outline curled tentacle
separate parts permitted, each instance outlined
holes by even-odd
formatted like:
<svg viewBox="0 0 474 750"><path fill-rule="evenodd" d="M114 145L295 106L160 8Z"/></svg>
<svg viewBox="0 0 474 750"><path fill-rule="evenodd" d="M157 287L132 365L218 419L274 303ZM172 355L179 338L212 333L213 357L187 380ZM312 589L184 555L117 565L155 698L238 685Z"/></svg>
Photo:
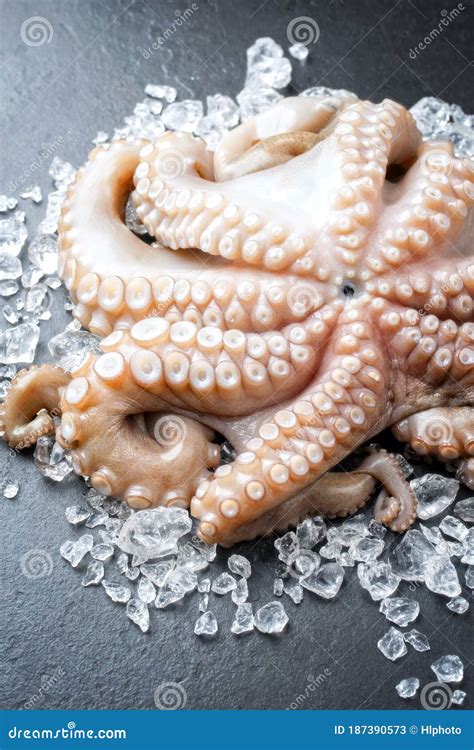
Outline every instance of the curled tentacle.
<svg viewBox="0 0 474 750"><path fill-rule="evenodd" d="M12 381L11 387L6 396L0 415L0 427L4 434L4 438L11 447L20 450L34 444L40 436L54 433L53 415L59 416L60 412L59 407L61 389L67 386L71 379L70 375L60 368L49 364L20 371Z"/></svg>
<svg viewBox="0 0 474 750"><path fill-rule="evenodd" d="M399 532L405 530L411 526L415 520L417 503L416 496L403 474L399 463L395 455L388 453L384 449L367 457L362 463L358 470L366 472L382 483L386 493L382 492L376 504L374 515L376 520L389 526L391 530Z"/></svg>
<svg viewBox="0 0 474 750"><path fill-rule="evenodd" d="M220 456L219 447L212 442L213 431L195 420L181 415L173 409L172 396L156 370L157 357L145 357L139 352L131 364L118 352L91 358L78 370L65 391L61 402L62 418L59 438L61 443L71 451L75 472L89 476L92 486L103 495L114 495L125 500L132 507L138 509L159 505L187 507L198 483L209 476L209 469L218 465ZM141 385L133 378L138 375L141 379Z"/></svg>

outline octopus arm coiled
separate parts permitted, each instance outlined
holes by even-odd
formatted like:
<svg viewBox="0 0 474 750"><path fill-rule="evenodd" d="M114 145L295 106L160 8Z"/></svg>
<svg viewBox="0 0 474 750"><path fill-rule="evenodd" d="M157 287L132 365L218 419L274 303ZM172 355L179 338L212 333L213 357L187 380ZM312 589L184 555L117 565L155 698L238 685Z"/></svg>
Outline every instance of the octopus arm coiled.
<svg viewBox="0 0 474 750"><path fill-rule="evenodd" d="M18 450L32 446L41 435L54 434L55 428L53 416L60 416L59 405L61 392L70 382L71 376L61 368L50 365L45 365L20 371L13 380L0 411L0 428L9 446Z"/></svg>

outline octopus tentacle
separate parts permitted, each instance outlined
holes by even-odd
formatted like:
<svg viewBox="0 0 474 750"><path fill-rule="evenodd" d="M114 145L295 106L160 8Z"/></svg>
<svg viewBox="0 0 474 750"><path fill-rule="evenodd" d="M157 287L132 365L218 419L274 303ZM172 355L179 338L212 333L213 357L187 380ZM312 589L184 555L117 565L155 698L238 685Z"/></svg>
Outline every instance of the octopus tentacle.
<svg viewBox="0 0 474 750"><path fill-rule="evenodd" d="M467 469L469 460L474 456L474 407L463 406L465 407L439 407L416 413L392 426L392 430L397 439L410 444L413 449L420 455L431 455L442 461L447 462L462 460L463 467L460 471L460 476L464 472L469 476Z"/></svg>
<svg viewBox="0 0 474 750"><path fill-rule="evenodd" d="M98 358L93 356L78 370L64 392L61 402L62 420L58 437L63 446L71 450L74 468L77 473L88 475L94 488L102 494L120 496L133 508L143 508L160 504L186 506L198 482L209 475L208 470L219 464L220 454L218 446L212 443L213 432L195 420L177 414L167 399L167 390L164 384L160 398L148 389L149 384L160 380L156 367L156 359L144 357L142 351L136 350L129 363L119 352L107 353ZM144 426L140 414L158 412L152 438Z"/></svg>
<svg viewBox="0 0 474 750"><path fill-rule="evenodd" d="M220 468L215 472L215 479L199 486L191 505L191 511L201 522L198 533L208 541L224 541L243 518L251 521L266 513L296 493L301 487L316 479L336 464L358 444L382 428L389 418L389 408L380 400L387 384L387 362L374 337L375 332L358 308L348 308L341 316L338 327L329 344L315 382L301 394L300 399L273 413L273 418L260 427L259 436L248 441L245 451L238 455L234 463Z"/></svg>
<svg viewBox="0 0 474 750"><path fill-rule="evenodd" d="M360 469L369 474L382 483L384 489L378 499L374 511L374 516L376 520L388 526L394 531L404 531L412 525L416 517L416 511L417 503L416 496L403 474L399 463L395 455L383 450L374 453L363 461Z"/></svg>
<svg viewBox="0 0 474 750"><path fill-rule="evenodd" d="M226 134L217 146L214 157L215 180L220 182L281 164L313 147L328 134L327 127L333 119L335 114L355 98L349 95L341 97L315 98L308 101L298 97L289 97L279 102L268 111L250 119L239 127Z"/></svg>
<svg viewBox="0 0 474 750"><path fill-rule="evenodd" d="M18 450L32 446L40 436L54 433L55 428L52 415L59 415L60 394L63 388L67 386L71 379L70 375L60 368L50 365L44 365L40 367L34 366L28 370L21 370L13 380L0 411L0 429L9 445Z"/></svg>
<svg viewBox="0 0 474 750"><path fill-rule="evenodd" d="M265 536L273 532L281 532L310 516L321 515L328 519L350 516L365 505L375 488L376 480L370 475L356 470L352 472L329 472L320 477L315 483L277 507L252 522L234 528L221 544L226 547L238 542L252 539L258 536Z"/></svg>
<svg viewBox="0 0 474 750"><path fill-rule="evenodd" d="M135 175L136 188L132 197L138 213L150 234L171 247L180 248L196 247L205 252L238 262L259 265L274 272L286 269L324 281L337 263L344 266L347 274L351 276L380 209L380 198L388 165L404 161L413 155L419 142L419 135L412 117L399 105L387 100L377 107L364 102L351 104L336 114L331 130L310 149L288 161L276 157L279 148L267 150L267 162L276 166L217 183L204 143L184 134L169 134L141 150L142 161ZM248 130L258 132L261 117L263 133L272 132L267 124L273 109L250 124L246 123L228 138L237 148L249 140ZM172 153L178 164L167 174L164 165ZM327 183L326 166L329 159L336 167ZM307 193L304 202L295 199L303 184ZM277 106L275 128L278 132L283 124ZM248 159L258 170L263 165L249 153ZM329 246L334 249L324 262L322 249ZM303 105L298 101L298 109L317 107L319 103ZM314 115L309 110L304 120L306 128ZM299 117L292 114L288 124L297 123ZM294 152L296 148L294 139L289 139ZM265 140L258 153L265 153ZM306 142L298 149L304 151Z"/></svg>
<svg viewBox="0 0 474 750"><path fill-rule="evenodd" d="M395 184L387 183L385 198L388 204L379 224L380 241L372 246L367 253L366 263L374 276L388 273L401 267L408 262L424 260L438 256L439 245L456 240L456 251L448 254L458 256L470 251L469 234L460 232L474 197L471 180L471 168L468 160L455 158L452 143L421 144L416 154L416 160L401 181ZM404 302L409 301L411 296L407 290L401 289Z"/></svg>

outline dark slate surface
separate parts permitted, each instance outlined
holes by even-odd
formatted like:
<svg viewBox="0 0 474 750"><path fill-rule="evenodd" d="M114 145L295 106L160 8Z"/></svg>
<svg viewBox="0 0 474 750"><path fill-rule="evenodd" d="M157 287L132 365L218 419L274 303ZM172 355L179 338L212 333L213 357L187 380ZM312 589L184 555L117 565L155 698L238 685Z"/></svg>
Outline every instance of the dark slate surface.
<svg viewBox="0 0 474 750"><path fill-rule="evenodd" d="M298 609L286 601L292 623L283 638L273 639L260 635L236 639L229 634L230 606L221 600L212 605L221 621L221 632L213 643L203 643L191 634L197 608L195 599L158 616L151 633L143 637L101 590L81 590L79 576L57 554L61 541L74 535L64 518L64 508L78 499L85 487L78 478L61 486L43 480L35 470L29 455L13 456L1 446L2 469L21 479L21 492L15 501L0 500L1 552L0 652L2 663L0 707L21 708L37 694L40 708L154 708L153 691L165 681L180 683L186 692L188 708L285 708L300 699L301 708L406 708L419 704L399 700L393 687L401 678L418 675L424 684L434 678L428 664L445 653L458 653L467 665L469 655L467 618L450 614L443 601L420 587L410 593L421 601L422 614L415 626L429 635L433 650L428 655L412 652L397 664L390 663L376 650L376 642L389 626L376 607L354 581L346 583L342 595L330 603L308 598ZM469 109L468 91L472 84L467 40L473 17L466 9L423 53L411 60L409 53L438 23L445 2L363 1L303 2L197 1L199 7L159 50L145 60L143 51L172 24L176 10L185 11L187 3L120 0L105 2L3 0L1 13L5 30L2 52L2 169L0 192L11 184L39 183L48 191L47 160L35 168L41 148L56 143L55 153L79 165L84 159L97 129L112 130L141 98L147 81L175 84L181 97L201 97L218 91L235 95L243 84L246 49L258 36L270 35L286 46L286 27L293 18L309 16L317 21L321 35L305 65L296 63L290 94L316 84L353 89L360 95L378 100L388 95L408 105L424 95L437 95ZM251 598L258 607L270 598L274 564L270 540L242 546L257 568L251 587ZM37 14L50 20L54 33L50 42L34 48L21 42L20 31L23 21ZM21 574L20 558L34 548L51 555L52 575L34 581ZM46 360L45 341L68 322L58 292L51 324L45 325L39 355ZM33 226L42 209L30 209L29 216ZM40 693L42 683L49 678L49 687ZM461 687L469 691L467 678Z"/></svg>

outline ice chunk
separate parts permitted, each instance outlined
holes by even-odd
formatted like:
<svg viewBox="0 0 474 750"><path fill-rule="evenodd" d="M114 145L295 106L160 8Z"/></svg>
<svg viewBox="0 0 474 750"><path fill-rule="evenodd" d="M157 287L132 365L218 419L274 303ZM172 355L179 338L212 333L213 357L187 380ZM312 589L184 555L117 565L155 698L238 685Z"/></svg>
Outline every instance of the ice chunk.
<svg viewBox="0 0 474 750"><path fill-rule="evenodd" d="M247 600L248 596L248 588L247 579L241 577L237 582L236 588L231 592L231 596L232 600L235 604L239 604L243 603Z"/></svg>
<svg viewBox="0 0 474 750"><path fill-rule="evenodd" d="M60 159L59 157L55 156L52 161L49 170L49 174L55 183L63 187L67 186L75 179L76 171L72 165L68 162Z"/></svg>
<svg viewBox="0 0 474 750"><path fill-rule="evenodd" d="M82 586L87 587L91 585L98 585L104 577L105 572L103 563L99 560L92 560L89 564L82 580Z"/></svg>
<svg viewBox="0 0 474 750"><path fill-rule="evenodd" d="M253 85L244 88L237 96L237 100L239 104L242 122L264 111L283 98L276 90L266 85L257 86Z"/></svg>
<svg viewBox="0 0 474 750"><path fill-rule="evenodd" d="M209 606L209 593L205 593L200 595L199 600L199 611L203 613L207 611Z"/></svg>
<svg viewBox="0 0 474 750"><path fill-rule="evenodd" d="M284 630L289 620L289 619L283 606L279 601L272 601L258 609L254 617L255 626L260 632L270 634L279 634Z"/></svg>
<svg viewBox="0 0 474 750"><path fill-rule="evenodd" d="M469 602L465 598L461 596L457 596L450 600L447 604L447 608L457 614L464 614L469 608Z"/></svg>
<svg viewBox="0 0 474 750"><path fill-rule="evenodd" d="M54 481L63 481L73 470L71 457L54 439L46 436L42 436L37 439L34 455L34 464L41 474Z"/></svg>
<svg viewBox="0 0 474 750"><path fill-rule="evenodd" d="M147 604L154 602L156 598L156 590L154 585L152 581L148 578L142 577L139 581L137 588L137 596L139 600Z"/></svg>
<svg viewBox="0 0 474 750"><path fill-rule="evenodd" d="M178 549L177 566L185 566L195 571L206 569L209 565L208 561L204 557L199 550L194 547L190 542L186 542L184 545L180 545Z"/></svg>
<svg viewBox="0 0 474 750"><path fill-rule="evenodd" d="M191 543L201 554L208 562L212 562L215 558L217 553L217 544L208 544L204 542L197 537L193 536L191 539Z"/></svg>
<svg viewBox="0 0 474 750"><path fill-rule="evenodd" d="M442 657L435 661L431 666L431 668L440 682L450 683L453 682L461 682L464 675L463 663L457 655L453 655L449 654Z"/></svg>
<svg viewBox="0 0 474 750"><path fill-rule="evenodd" d="M447 556L434 556L424 563L424 577L426 586L435 593L452 598L461 594L461 589L456 570L453 564Z"/></svg>
<svg viewBox="0 0 474 750"><path fill-rule="evenodd" d="M204 578L199 581L197 588L200 593L209 593L210 591L211 583L209 578Z"/></svg>
<svg viewBox="0 0 474 750"><path fill-rule="evenodd" d="M386 536L387 528L373 519L371 519L368 525L369 534L379 539L383 539Z"/></svg>
<svg viewBox="0 0 474 750"><path fill-rule="evenodd" d="M235 589L237 584L235 578L228 573L223 571L212 583L211 590L215 593L220 595L224 595L231 591Z"/></svg>
<svg viewBox="0 0 474 750"><path fill-rule="evenodd" d="M159 99L163 99L167 102L170 103L175 101L177 93L176 89L174 87L167 85L162 85L148 84L145 88L145 94L153 98Z"/></svg>
<svg viewBox="0 0 474 750"><path fill-rule="evenodd" d="M283 583L283 591L292 599L295 604L300 604L303 599L304 595L304 590L300 583L295 579L291 577Z"/></svg>
<svg viewBox="0 0 474 750"><path fill-rule="evenodd" d="M207 143L208 149L215 150L217 146L227 131L218 117L207 115L202 118L195 129L195 133Z"/></svg>
<svg viewBox="0 0 474 750"><path fill-rule="evenodd" d="M97 560L104 562L108 560L112 557L114 553L114 549L113 545L105 543L101 543L94 546L91 551L91 557Z"/></svg>
<svg viewBox="0 0 474 750"><path fill-rule="evenodd" d="M319 553L323 558L328 559L337 559L341 555L342 551L342 546L340 542L336 541L330 541L319 549Z"/></svg>
<svg viewBox="0 0 474 750"><path fill-rule="evenodd" d="M95 528L99 526L105 525L109 519L108 515L104 508L99 507L95 509L86 522L86 528Z"/></svg>
<svg viewBox="0 0 474 750"><path fill-rule="evenodd" d="M49 351L55 362L68 371L75 369L81 365L90 353L99 355L103 353L100 347L100 339L88 332L76 329L77 323L74 323L72 327L68 326L63 333L58 334L49 341L48 346Z"/></svg>
<svg viewBox="0 0 474 750"><path fill-rule="evenodd" d="M18 279L22 274L22 264L20 259L16 257L3 254L0 254L0 281Z"/></svg>
<svg viewBox="0 0 474 750"><path fill-rule="evenodd" d="M207 96L206 101L208 115L212 115L213 118L219 120L225 128L233 128L238 124L239 118L239 109L237 104L230 97L218 93L212 96Z"/></svg>
<svg viewBox="0 0 474 750"><path fill-rule="evenodd" d="M3 213L7 211L10 211L16 208L18 204L18 200L16 198L12 197L2 194L0 197L0 213Z"/></svg>
<svg viewBox="0 0 474 750"><path fill-rule="evenodd" d="M463 691L458 689L452 693L451 699L451 703L457 705L461 705L464 701L465 698L467 694Z"/></svg>
<svg viewBox="0 0 474 750"><path fill-rule="evenodd" d="M460 520L450 515L446 515L442 520L439 527L445 535L456 539L462 541L466 538L469 530L467 528Z"/></svg>
<svg viewBox="0 0 474 750"><path fill-rule="evenodd" d="M457 494L459 487L459 482L454 479L435 474L427 474L411 481L410 484L416 495L418 503L417 508L417 516L424 521L438 515L444 510L451 505Z"/></svg>
<svg viewBox="0 0 474 750"><path fill-rule="evenodd" d="M288 51L291 56L295 59L299 61L304 61L308 56L309 52L308 48L305 44L299 43L295 43L289 47Z"/></svg>
<svg viewBox="0 0 474 750"><path fill-rule="evenodd" d="M436 546L444 541L443 537L439 528L435 526L433 527L428 527L420 523L419 526L423 534L432 544Z"/></svg>
<svg viewBox="0 0 474 750"><path fill-rule="evenodd" d="M326 536L326 526L322 518L308 518L297 525L296 531L296 535L300 548L311 549Z"/></svg>
<svg viewBox="0 0 474 750"><path fill-rule="evenodd" d="M94 542L93 538L91 534L85 534L75 541L76 542L66 541L60 548L60 553L63 558L69 562L72 567L76 568L81 562L87 553L90 552L93 546Z"/></svg>
<svg viewBox="0 0 474 750"><path fill-rule="evenodd" d="M402 633L392 626L387 632L377 643L378 648L387 659L394 661L400 658L407 653L407 649L405 643Z"/></svg>
<svg viewBox="0 0 474 750"><path fill-rule="evenodd" d="M404 699L411 698L415 696L420 686L420 682L418 678L410 677L412 678L406 678L400 681L396 686L396 690L399 696Z"/></svg>
<svg viewBox="0 0 474 750"><path fill-rule="evenodd" d="M347 552L342 552L337 556L336 561L338 563L344 567L353 567L355 563L355 562L351 555L346 551Z"/></svg>
<svg viewBox="0 0 474 750"><path fill-rule="evenodd" d="M344 570L338 563L328 563L317 570L300 579L301 586L307 589L321 597L327 599L334 598L338 593L343 581L344 575Z"/></svg>
<svg viewBox="0 0 474 750"><path fill-rule="evenodd" d="M242 603L244 604L239 604L236 611L234 620L231 626L231 632L235 634L241 634L253 631L254 627L254 619L252 609L252 605L249 603Z"/></svg>
<svg viewBox="0 0 474 750"><path fill-rule="evenodd" d="M405 580L424 581L424 565L431 557L436 556L436 551L432 544L427 540L423 533L416 529L406 532L401 542L395 549L391 556L390 560L394 571L396 575Z"/></svg>
<svg viewBox="0 0 474 750"><path fill-rule="evenodd" d="M142 574L158 587L162 586L167 576L175 566L175 561L170 559L151 563L148 562L141 565L140 570Z"/></svg>
<svg viewBox="0 0 474 750"><path fill-rule="evenodd" d="M472 122L472 117L465 114L459 106L454 104L450 105L442 100L434 97L424 97L413 106L410 111L415 119L424 139L437 140L450 140L454 143L456 156L474 156L474 142Z"/></svg>
<svg viewBox="0 0 474 750"><path fill-rule="evenodd" d="M291 562L290 568L296 576L306 576L315 571L320 567L321 561L319 555L314 551L307 549L302 549L296 553Z"/></svg>
<svg viewBox="0 0 474 750"><path fill-rule="evenodd" d="M292 559L299 550L299 545L296 534L291 531L276 539L274 543L275 548L278 550L278 557L281 561L286 563L291 562Z"/></svg>
<svg viewBox="0 0 474 750"><path fill-rule="evenodd" d="M193 524L186 509L160 506L155 508L134 513L125 522L121 530L118 541L118 545L122 550L131 554L138 554L145 560L162 557L177 551L177 540L190 531Z"/></svg>
<svg viewBox="0 0 474 750"><path fill-rule="evenodd" d="M162 119L166 127L172 130L188 132L193 132L203 116L203 106L201 101L197 100L185 100L170 104L163 110Z"/></svg>
<svg viewBox="0 0 474 750"><path fill-rule="evenodd" d="M280 578L275 578L273 582L273 592L274 596L278 596L279 597L283 595L283 580Z"/></svg>
<svg viewBox="0 0 474 750"><path fill-rule="evenodd" d="M19 482L9 477L5 477L1 483L1 489L3 497L9 499L13 499L17 496L19 489Z"/></svg>
<svg viewBox="0 0 474 750"><path fill-rule="evenodd" d="M78 525L82 524L90 517L91 513L91 509L84 506L75 505L67 507L65 512L66 518L71 525Z"/></svg>
<svg viewBox="0 0 474 750"><path fill-rule="evenodd" d="M159 591L155 602L155 606L160 609L164 608L182 599L188 593L194 590L197 585L197 574L193 571L186 568L174 568L168 575Z"/></svg>
<svg viewBox="0 0 474 750"><path fill-rule="evenodd" d="M106 579L102 579L101 583L104 589L113 602L121 603L125 604L130 600L131 596L131 589L128 587L116 582L110 581Z"/></svg>
<svg viewBox="0 0 474 750"><path fill-rule="evenodd" d="M473 565L469 565L465 572L465 580L466 584L470 589L474 589L474 567Z"/></svg>
<svg viewBox="0 0 474 750"><path fill-rule="evenodd" d="M400 627L406 627L409 623L414 621L418 617L420 609L418 602L404 597L395 597L382 600L380 607L380 611L384 614L389 621L393 622Z"/></svg>
<svg viewBox="0 0 474 750"><path fill-rule="evenodd" d="M397 589L400 582L400 577L394 573L389 563L383 562L374 562L370 563L362 563L358 565L357 572L360 584L363 588L367 590L374 601L378 601L391 595Z"/></svg>
<svg viewBox="0 0 474 750"><path fill-rule="evenodd" d="M455 514L464 521L468 523L474 523L474 497L470 497L459 501L455 505L453 510Z"/></svg>
<svg viewBox="0 0 474 750"><path fill-rule="evenodd" d="M366 522L366 520L363 515L358 515L344 521L342 524L334 527L328 533L328 539L338 542L344 546L349 546L364 537L368 536L369 532Z"/></svg>
<svg viewBox="0 0 474 750"><path fill-rule="evenodd" d="M138 598L132 598L128 600L126 607L126 613L129 619L140 628L140 630L144 633L148 631L150 623L150 617L148 607L146 603Z"/></svg>
<svg viewBox="0 0 474 750"><path fill-rule="evenodd" d="M0 334L0 363L6 364L21 363L31 363L33 362L40 334L40 330L37 324L31 321L27 321L17 326L9 329Z"/></svg>
<svg viewBox="0 0 474 750"><path fill-rule="evenodd" d="M232 554L229 558L227 563L230 571L236 575L241 576L245 578L249 578L252 572L251 567L249 560L245 557L237 554Z"/></svg>
<svg viewBox="0 0 474 750"><path fill-rule="evenodd" d="M430 645L427 636L416 629L412 629L411 631L404 633L404 640L412 646L416 652L422 652L430 650Z"/></svg>
<svg viewBox="0 0 474 750"><path fill-rule="evenodd" d="M0 255L15 256L19 255L28 236L28 232L24 220L24 216L23 212L16 211L13 215L0 219Z"/></svg>
<svg viewBox="0 0 474 750"><path fill-rule="evenodd" d="M37 234L30 243L28 249L28 257L32 264L42 271L43 274L53 274L57 272L58 264L58 251L56 238L51 235L45 234Z"/></svg>
<svg viewBox="0 0 474 750"><path fill-rule="evenodd" d="M17 282L13 280L8 280L0 281L0 296L7 297L11 297L19 291L19 286Z"/></svg>
<svg viewBox="0 0 474 750"><path fill-rule="evenodd" d="M218 624L215 615L210 611L206 611L199 617L195 624L194 633L199 636L210 638L216 636L218 629Z"/></svg>
<svg viewBox="0 0 474 750"><path fill-rule="evenodd" d="M370 537L362 537L351 544L349 551L350 556L356 561L363 562L367 562L374 561L383 552L384 546L384 540Z"/></svg>

